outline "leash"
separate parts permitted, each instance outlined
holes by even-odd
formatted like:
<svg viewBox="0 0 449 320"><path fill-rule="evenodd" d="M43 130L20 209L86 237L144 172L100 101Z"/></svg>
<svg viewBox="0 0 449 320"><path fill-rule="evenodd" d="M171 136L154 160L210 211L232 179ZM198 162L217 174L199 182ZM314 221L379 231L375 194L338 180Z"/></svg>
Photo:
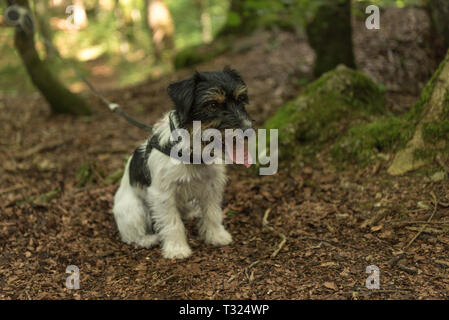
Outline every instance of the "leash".
<svg viewBox="0 0 449 320"><path fill-rule="evenodd" d="M133 125L152 133L153 127L137 121L121 109L119 105L110 101L93 86L91 82L87 80L72 63L70 63L63 59L54 45L39 32L46 46L64 63L70 66L70 68L74 71L77 78L87 85L90 91L102 101L110 110L123 118ZM34 20L32 15L30 9L16 4L13 4L6 9L4 13L4 18L6 23L12 26L19 27L27 35L33 34L35 30L34 25ZM170 118L170 126L172 124Z"/></svg>

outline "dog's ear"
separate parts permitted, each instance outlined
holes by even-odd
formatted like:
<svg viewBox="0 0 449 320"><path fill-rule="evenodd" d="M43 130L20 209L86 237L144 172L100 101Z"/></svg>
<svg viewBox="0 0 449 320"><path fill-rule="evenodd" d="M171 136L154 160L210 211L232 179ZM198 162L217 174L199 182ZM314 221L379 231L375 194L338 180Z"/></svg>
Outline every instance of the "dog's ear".
<svg viewBox="0 0 449 320"><path fill-rule="evenodd" d="M238 81L244 82L243 81L243 80L239 73L234 69L233 69L228 65L226 65L222 71L228 74L234 79Z"/></svg>
<svg viewBox="0 0 449 320"><path fill-rule="evenodd" d="M194 76L188 79L173 83L168 86L167 90L168 94L175 105L175 109L180 119L181 124L184 124L187 119L188 119L188 115L194 102L194 97L196 84L198 77L197 72Z"/></svg>

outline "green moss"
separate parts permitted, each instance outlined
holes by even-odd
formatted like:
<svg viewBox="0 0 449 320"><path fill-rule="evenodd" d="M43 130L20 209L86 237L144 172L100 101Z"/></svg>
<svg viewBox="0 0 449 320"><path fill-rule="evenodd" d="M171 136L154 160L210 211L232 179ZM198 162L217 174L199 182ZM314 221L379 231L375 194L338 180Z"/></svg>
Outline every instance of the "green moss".
<svg viewBox="0 0 449 320"><path fill-rule="evenodd" d="M433 149L425 149L419 148L415 150L414 151L413 155L416 160L429 160L434 159L434 158L437 154L437 152Z"/></svg>
<svg viewBox="0 0 449 320"><path fill-rule="evenodd" d="M437 121L426 123L424 124L422 129L423 139L428 142L433 143L437 142L444 139L445 140L449 140L449 121L445 120L441 120L443 121Z"/></svg>
<svg viewBox="0 0 449 320"><path fill-rule="evenodd" d="M445 94L445 96L443 104L443 108L441 116L441 119L445 120L449 120L449 89L448 89Z"/></svg>
<svg viewBox="0 0 449 320"><path fill-rule="evenodd" d="M331 151L332 156L337 160L351 163L365 164L376 158L375 156L380 152L387 153L395 149L400 146L404 146L411 137L413 133L412 126L409 122L404 119L395 117L389 118L381 118L369 123L361 124L355 126L350 129L346 135L339 139L333 147Z"/></svg>
<svg viewBox="0 0 449 320"><path fill-rule="evenodd" d="M269 129L279 129L279 146L280 156L282 160L312 155L339 136L351 122L369 118L373 114L384 114L384 91L361 72L355 71L344 66L339 66L338 68L325 74L319 79L309 85L299 97L280 108L274 116L265 123L264 128Z"/></svg>
<svg viewBox="0 0 449 320"><path fill-rule="evenodd" d="M427 104L430 99L434 89L435 84L443 69L445 65L446 59L444 59L440 64L438 68L431 78L426 84L422 91L420 99L406 116L408 120L412 122L416 125L420 119L422 113L426 104Z"/></svg>
<svg viewBox="0 0 449 320"><path fill-rule="evenodd" d="M443 61L422 91L420 99L409 112L402 116L378 119L370 123L359 124L351 128L346 135L339 139L332 149L332 154L335 159L342 161L351 163L366 164L376 159L375 155L380 152L385 153L391 153L401 148L405 147L408 141L412 138L417 125L421 118L425 107L429 102L438 78L446 63ZM430 159L443 150L444 146L431 146L441 140L449 140L449 90L446 94L443 110L443 114L438 121L428 123L423 125L423 137L426 142L431 142L430 146L424 150L418 149L414 155L416 159Z"/></svg>

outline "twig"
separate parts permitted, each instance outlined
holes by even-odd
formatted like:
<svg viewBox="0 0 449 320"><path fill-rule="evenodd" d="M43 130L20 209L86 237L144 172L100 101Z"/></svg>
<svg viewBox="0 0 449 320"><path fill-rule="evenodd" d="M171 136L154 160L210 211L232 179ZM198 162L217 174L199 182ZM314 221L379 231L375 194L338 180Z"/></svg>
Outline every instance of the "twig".
<svg viewBox="0 0 449 320"><path fill-rule="evenodd" d="M439 260L434 260L434 262L440 264L440 265L444 265L445 267L449 267L449 261Z"/></svg>
<svg viewBox="0 0 449 320"><path fill-rule="evenodd" d="M437 210L438 205L438 201L436 196L434 192L432 190L431 194L434 202L434 208L432 213L427 221L428 222L430 222L435 214ZM404 250L408 248L421 234L424 230L426 226L427 225L423 225L419 231L417 233L403 249Z"/></svg>
<svg viewBox="0 0 449 320"><path fill-rule="evenodd" d="M248 266L243 269L236 274L237 275L232 275L226 282L226 283L230 283L231 282L242 273L247 273L247 271L260 262L260 260L256 260ZM224 281L223 279L222 287L215 290L215 291L212 296L213 299L220 291L224 290ZM247 276L248 280L250 279Z"/></svg>
<svg viewBox="0 0 449 320"><path fill-rule="evenodd" d="M171 275L164 279L161 279L155 282L151 287L155 287L175 277L176 275L174 274L172 275Z"/></svg>
<svg viewBox="0 0 449 320"><path fill-rule="evenodd" d="M382 210L373 216L365 220L360 226L360 228L365 229L363 228L369 227L375 224L376 224L384 218L387 214L387 210Z"/></svg>
<svg viewBox="0 0 449 320"><path fill-rule="evenodd" d="M232 275L227 281L227 283L229 283L235 279L236 277L245 272L246 272L254 266L260 262L260 260L257 260L255 261L248 266L243 269L236 274L237 275Z"/></svg>
<svg viewBox="0 0 449 320"><path fill-rule="evenodd" d="M400 254L396 256L391 259L388 265L390 268L394 267L399 261L400 260L405 256L405 253L400 253Z"/></svg>
<svg viewBox="0 0 449 320"><path fill-rule="evenodd" d="M287 237L282 233L276 230L268 224L268 216L271 211L271 208L268 208L265 212L263 219L263 228L266 228L275 233L282 239L277 248L271 255L271 258L275 258L285 244L287 240Z"/></svg>
<svg viewBox="0 0 449 320"><path fill-rule="evenodd" d="M412 224L425 224L430 225L449 225L449 221L445 222L446 221L396 221L398 222L393 222L393 224L403 226L403 225Z"/></svg>
<svg viewBox="0 0 449 320"><path fill-rule="evenodd" d="M51 150L69 142L70 142L74 139L70 138L65 140L61 141L46 143L41 143L21 153L15 155L15 159L21 160L29 157L39 152Z"/></svg>
<svg viewBox="0 0 449 320"><path fill-rule="evenodd" d="M21 189L25 187L26 187L26 185L20 184L21 185L17 185L6 188L0 189L0 195L6 193L7 193Z"/></svg>
<svg viewBox="0 0 449 320"><path fill-rule="evenodd" d="M326 243L335 247L336 245L332 242L331 241L319 238L307 236L302 237L298 238L298 240L308 240L319 241L325 243Z"/></svg>
<svg viewBox="0 0 449 320"><path fill-rule="evenodd" d="M415 269L413 269L409 268L402 264L397 264L397 267L401 270L407 273L413 275L415 275L419 272Z"/></svg>
<svg viewBox="0 0 449 320"><path fill-rule="evenodd" d="M442 202L440 199L439 204L439 205L446 208L449 207L449 202Z"/></svg>

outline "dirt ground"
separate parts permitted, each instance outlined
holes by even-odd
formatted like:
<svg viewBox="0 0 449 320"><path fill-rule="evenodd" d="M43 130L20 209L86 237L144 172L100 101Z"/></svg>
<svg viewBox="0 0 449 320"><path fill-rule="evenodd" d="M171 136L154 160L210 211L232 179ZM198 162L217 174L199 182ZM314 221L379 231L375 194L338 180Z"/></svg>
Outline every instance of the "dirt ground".
<svg viewBox="0 0 449 320"><path fill-rule="evenodd" d="M194 252L190 258L180 261L163 259L159 248L143 249L121 243L111 210L113 195L118 186L116 172L124 167L125 159L146 136L144 132L112 114L95 98L90 98L96 112L91 119L49 115L48 108L37 94L24 97L0 99L0 299L421 299L448 299L449 292L449 190L447 181L433 182L424 174L415 173L401 177L389 177L384 170L392 158L363 169L336 170L324 152L312 162L293 167L284 164L275 176L262 176L241 167L229 166L229 181L223 203L226 226L235 240L229 247L215 248L200 242L193 223L188 223L189 242ZM388 88L388 106L393 111L407 110L416 101L418 92L438 64L430 49L430 25L423 11L415 9L399 10L391 9L381 22L387 26L376 33L365 29L361 21L354 21L354 39L359 67ZM281 105L299 93L305 79L311 79L313 54L304 37L282 32L259 33L236 44L236 50L196 67L200 70L217 69L229 64L241 72L249 87L251 104L249 112L260 124ZM188 76L193 70L183 70L162 79L150 81L134 87L106 92L107 96L142 121L152 123L171 106L165 91L168 82ZM80 270L81 290L66 290L65 285L67 265L77 265ZM376 265L380 271L380 290L370 290L365 287L366 267ZM90 168L90 181L84 181L77 173L82 166ZM402 27L399 34L392 23ZM264 215L269 227L262 226Z"/></svg>

